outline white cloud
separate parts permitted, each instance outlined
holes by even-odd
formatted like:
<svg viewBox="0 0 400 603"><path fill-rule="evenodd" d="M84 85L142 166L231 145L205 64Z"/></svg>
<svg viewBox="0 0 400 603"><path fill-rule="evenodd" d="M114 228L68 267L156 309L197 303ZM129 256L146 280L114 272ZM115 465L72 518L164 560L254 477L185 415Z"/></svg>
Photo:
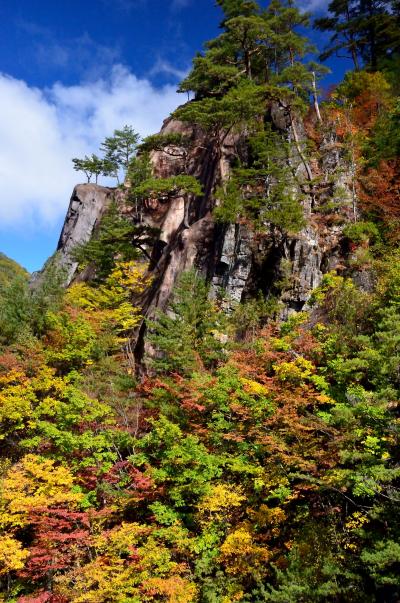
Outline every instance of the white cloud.
<svg viewBox="0 0 400 603"><path fill-rule="evenodd" d="M30 87L24 82L0 73L0 226L13 226L46 224L51 225L65 213L73 186L81 177L72 168L71 158L97 151L101 141L115 129L127 124L131 125L143 136L158 131L163 121L175 107L185 99L175 92L175 86L166 86L158 90L147 80L138 78L120 64L113 68L109 77L68 87L58 82L46 91Z"/></svg>
<svg viewBox="0 0 400 603"><path fill-rule="evenodd" d="M148 75L151 77L161 74L164 75L171 76L176 79L181 80L186 77L190 68L189 64L186 69L180 69L175 66L167 60L158 57L154 65L150 71Z"/></svg>
<svg viewBox="0 0 400 603"><path fill-rule="evenodd" d="M178 10L184 8L186 8L191 2L191 0L172 0L171 5L171 9L174 10Z"/></svg>
<svg viewBox="0 0 400 603"><path fill-rule="evenodd" d="M299 4L299 6L302 10L311 12L312 13L319 13L326 12L329 2L328 0L302 0Z"/></svg>
<svg viewBox="0 0 400 603"><path fill-rule="evenodd" d="M145 6L149 0L102 0L103 4L107 5L111 5L115 9L120 10L124 12L129 12L138 8ZM179 10L187 7L193 0L167 0L170 4L169 8L173 11Z"/></svg>

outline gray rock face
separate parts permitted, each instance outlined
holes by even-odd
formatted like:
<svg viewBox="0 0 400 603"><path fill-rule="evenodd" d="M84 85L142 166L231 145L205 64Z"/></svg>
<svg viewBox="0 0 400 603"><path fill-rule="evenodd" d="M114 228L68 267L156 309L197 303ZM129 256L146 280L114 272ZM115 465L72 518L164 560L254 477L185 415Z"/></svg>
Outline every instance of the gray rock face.
<svg viewBox="0 0 400 603"><path fill-rule="evenodd" d="M324 274L331 270L344 270L345 262L342 241L343 224L354 218L354 191L351 184L351 172L334 140L324 140L318 149L319 159L312 162L312 170L322 183L318 194L298 189L307 222L306 227L296 235L285 235L267 224L263 233L256 233L245 223L224 226L213 221L212 210L219 203L215 193L218 186L228 179L232 166L240 153L247 153L240 134L229 135L220 146L198 128L169 118L164 123L161 133L181 133L191 141L188 148L173 147L151 153L154 176L165 178L183 173L197 177L205 193L199 198L192 196L146 200L136 211L128 210L134 222L159 230L158 239L152 249L148 250L151 255L150 267L153 278L152 287L134 302L141 306L144 317L153 317L157 309L166 309L174 287L181 273L195 266L211 282L211 296L217 297L222 290L227 298L227 309L261 291L265 296L278 295L284 304L282 318L307 306L312 290L320 284ZM78 244L89 241L114 193L113 189L90 184L77 186L74 190L58 246L58 262L68 271L68 284L76 275L77 264L71 257L71 250ZM290 139L286 114L274 107L270 115L273 126ZM136 334L136 357L141 361L149 351L144 322ZM289 161L293 171L306 183L304 158L295 150ZM124 208L124 191L118 191L119 201ZM304 131L300 123L297 131L303 139ZM286 287L279 285L286 279Z"/></svg>
<svg viewBox="0 0 400 603"><path fill-rule="evenodd" d="M65 220L59 240L57 248L57 264L66 271L66 284L68 285L74 278L78 265L71 257L71 252L76 245L87 242L93 234L112 198L113 193L113 189L104 187L94 184L79 184L74 188Z"/></svg>
<svg viewBox="0 0 400 603"><path fill-rule="evenodd" d="M252 267L252 238L248 229L239 224L231 225L228 226L226 230L221 236L222 244L222 248L216 264L211 282L211 291L213 296L217 296L219 291L223 290L228 299L232 301L233 304L241 301Z"/></svg>
<svg viewBox="0 0 400 603"><path fill-rule="evenodd" d="M289 271L290 289L283 292L282 299L288 311L302 309L307 303L313 289L319 285L325 273L343 266L343 256L340 243L342 226L348 220L352 210L351 189L346 173L346 168L334 143L323 144L321 148L320 173L326 172L333 184L328 183L319 197L322 202L337 203L338 225L334 222L330 224L312 203L310 196L301 193L308 225L299 234L286 237L266 227L265 235L256 235L244 223L224 227L214 223L210 212L219 201L215 197L215 188L228 178L233 160L237 157L241 142L239 135L227 137L221 149L217 149L199 129L169 118L160 132L165 133L175 132L184 134L191 139L191 150L179 160L179 148L170 154L161 151L153 152L151 158L155 174L165 178L183 172L197 177L201 183L205 194L201 199L173 199L166 203L154 201L145 209L143 217L145 223L160 228L159 252L154 258L155 284L146 301L146 313L151 316L156 308L166 308L174 284L182 271L195 265L211 282L211 295L216 296L222 289L233 304L250 297L254 291L261 289L265 295L276 292L276 283L282 275L282 266ZM270 114L275 127L286 132L288 125L283 113L276 110ZM294 154L291 160L294 170L300 174L304 169L301 159ZM341 188L341 200L337 201L338 180Z"/></svg>

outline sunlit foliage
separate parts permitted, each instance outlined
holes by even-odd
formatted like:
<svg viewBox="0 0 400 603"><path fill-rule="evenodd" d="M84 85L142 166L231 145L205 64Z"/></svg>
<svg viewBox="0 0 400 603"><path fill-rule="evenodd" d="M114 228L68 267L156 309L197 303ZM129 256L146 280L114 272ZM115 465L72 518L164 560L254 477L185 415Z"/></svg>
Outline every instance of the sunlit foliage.
<svg viewBox="0 0 400 603"><path fill-rule="evenodd" d="M166 309L144 322L139 302L154 283L142 260L151 242L113 203L92 240L75 252L82 266L93 269L93 279L64 288L55 265L32 290L21 273L0 289L0 600L9 603L218 603L387 602L399 600L400 535L399 492L400 280L398 237L399 212L398 79L395 68L393 24L399 13L398 3L368 3L379 9L373 24L387 13L390 48L381 42L374 48L360 46L365 19L353 41L343 40L349 29L340 30L337 40L358 59L370 62L370 69L349 73L321 107L321 121L315 112L305 119L312 145L298 140L299 118L315 95L319 66L303 63L310 44L298 31L309 22L290 2L271 1L266 9L249 0L217 0L224 12L221 35L197 57L180 90L195 92L195 100L177 111L178 118L199 125L207 135L213 160L218 161L229 134L241 137L230 179L216 186L214 217L222 223L246 224L257 237L275 236L284 241L310 219L325 226L334 215L338 244L348 259L338 272L327 272L301 312L290 312L283 322L278 299L260 292L227 314L223 299L212 298L207 280L195 268L180 275ZM186 159L190 141L178 134L147 137L137 158L108 143L128 171L130 210L149 198L202 197L199 181L185 173L162 180L152 176L146 152L170 152ZM352 212L319 206L324 188L335 187L336 172L325 180L319 151L327 141L349 167ZM138 372L130 342L147 328L144 363ZM288 137L271 126L271 103L286 111ZM276 295L293 285L282 263ZM346 2L331 2L330 12L338 15L341 28ZM368 277L368 287L357 287L359 276ZM304 212L303 199L313 199L307 216Z"/></svg>

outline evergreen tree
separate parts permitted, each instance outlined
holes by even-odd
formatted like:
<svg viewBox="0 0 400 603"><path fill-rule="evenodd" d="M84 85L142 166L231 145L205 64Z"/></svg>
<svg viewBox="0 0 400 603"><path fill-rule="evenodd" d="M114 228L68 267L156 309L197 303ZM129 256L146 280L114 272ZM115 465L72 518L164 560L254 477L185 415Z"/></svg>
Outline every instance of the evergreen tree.
<svg viewBox="0 0 400 603"><path fill-rule="evenodd" d="M229 19L242 16L247 17L251 16L257 13L259 8L258 3L252 0L217 0L217 4L221 7L224 12L225 18L222 25Z"/></svg>
<svg viewBox="0 0 400 603"><path fill-rule="evenodd" d="M63 297L66 273L64 269L57 264L56 255L48 260L44 268L42 275L39 276L38 281L31 286L29 290L29 294L31 302L30 309L30 320L33 331L36 336L42 336L47 327L47 314L50 312L56 312L59 308Z"/></svg>
<svg viewBox="0 0 400 603"><path fill-rule="evenodd" d="M223 318L217 311L215 304L208 296L208 287L204 279L199 276L194 269L182 275L173 293L172 301L167 311L157 315L156 320L149 323L150 331L149 338L159 355L153 360L154 367L159 371L176 372L182 374L189 374L196 369L200 370L202 366L213 366L223 355L223 332L221 334Z"/></svg>
<svg viewBox="0 0 400 603"><path fill-rule="evenodd" d="M249 157L247 164L235 169L232 177L225 186L220 187L215 194L220 204L215 208L214 213L217 220L225 222L237 222L243 220L249 220L257 230L263 231L269 223L283 232L297 232L304 226L305 222L298 192L292 193L296 188L296 182L288 164L290 145L284 140L282 136L272 130L270 126L265 126L249 139Z"/></svg>
<svg viewBox="0 0 400 603"><path fill-rule="evenodd" d="M31 302L29 294L27 279L22 276L17 276L2 289L0 299L0 342L4 344L15 341L20 333L22 333L29 323L30 313L30 306Z"/></svg>
<svg viewBox="0 0 400 603"><path fill-rule="evenodd" d="M148 178L137 185L133 190L134 194L142 198L167 197L171 197L191 194L199 197L203 191L199 182L195 177L186 175L179 175L166 178Z"/></svg>
<svg viewBox="0 0 400 603"><path fill-rule="evenodd" d="M217 155L221 153L221 148L228 135L232 132L238 131L246 127L252 128L265 112L266 96L264 88L252 82L244 81L236 87L232 88L220 99L209 97L187 104L177 110L174 115L177 119L200 125L210 136L210 147L215 146Z"/></svg>
<svg viewBox="0 0 400 603"><path fill-rule="evenodd" d="M88 242L75 247L73 251L73 257L83 267L92 264L95 270L95 280L102 282L107 278L115 266L116 260L127 261L139 258L146 254L146 245L150 242L151 230L135 224L121 214L117 205L114 201L103 217L97 232Z"/></svg>
<svg viewBox="0 0 400 603"><path fill-rule="evenodd" d="M95 176L95 182L97 183L99 175L103 173L104 169L104 162L100 158L93 154L91 157L85 155L84 159L74 158L72 160L75 171L80 171L84 172L88 183L90 183L93 176Z"/></svg>
<svg viewBox="0 0 400 603"><path fill-rule="evenodd" d="M87 178L88 184L95 175L95 181L97 185L99 175L110 176L116 178L119 184L119 172L122 168L125 176L129 168L130 163L134 159L140 137L131 126L126 126L121 130L115 130L113 136L107 137L100 147L104 157L99 157L93 153L90 157L86 155L83 159L75 158L72 159L75 171L83 171Z"/></svg>
<svg viewBox="0 0 400 603"><path fill-rule="evenodd" d="M284 90L290 80L290 69L299 68L304 58L312 49L308 39L298 33L299 29L308 25L310 17L293 6L292 2L271 1L267 9L263 9L255 2L221 0L220 4L226 14L222 23L223 33L217 38L207 43L205 54L195 57L192 71L180 86L179 91L194 91L197 100L209 96L220 96L233 87L238 86L244 77L258 84L269 84L271 93L274 86L279 86Z"/></svg>
<svg viewBox="0 0 400 603"><path fill-rule="evenodd" d="M210 136L211 142L217 150L217 157L229 132L241 130L254 131L263 120L272 101L280 105L289 117L293 143L303 164L312 187L313 175L297 130L296 116L308 108L310 97L314 98L314 104L318 118L321 122L317 94L317 80L326 70L314 62L304 63L305 56L313 49L306 37L300 35L299 29L308 25L309 17L300 11L290 2L272 0L267 9L262 9L256 2L220 2L221 6L226 11L222 35L207 44L205 54L195 59L192 72L182 83L180 91L192 90L196 96L195 100L180 108L174 114L176 118L200 125Z"/></svg>
<svg viewBox="0 0 400 603"><path fill-rule="evenodd" d="M330 16L315 20L315 27L322 31L334 31L330 39L330 44L321 56L323 60L333 55L342 56L341 53L352 58L355 68L359 69L362 63L375 70L382 59L392 55L399 50L400 40L399 23L396 14L396 4L388 0L333 0L328 7Z"/></svg>
<svg viewBox="0 0 400 603"><path fill-rule="evenodd" d="M329 5L328 9L331 16L320 18L315 21L315 27L322 31L333 31L330 41L330 46L322 53L320 58L324 60L333 55L339 56L348 56L352 58L355 69L360 69L360 54L361 50L358 38L356 15L357 17L356 4L355 0L333 0ZM349 54L341 55L342 51Z"/></svg>
<svg viewBox="0 0 400 603"><path fill-rule="evenodd" d="M104 154L105 160L123 169L125 174L127 171L130 163L136 152L140 136L134 130L131 126L125 125L123 129L120 130L116 129L111 137L107 137L100 147Z"/></svg>
<svg viewBox="0 0 400 603"><path fill-rule="evenodd" d="M57 266L57 262L53 258L48 261L42 274L38 276L37 280L31 287L25 275L18 275L5 286L0 292L0 343L11 343L28 334L38 337L42 336L48 327L48 313L58 311L64 291L65 272Z"/></svg>

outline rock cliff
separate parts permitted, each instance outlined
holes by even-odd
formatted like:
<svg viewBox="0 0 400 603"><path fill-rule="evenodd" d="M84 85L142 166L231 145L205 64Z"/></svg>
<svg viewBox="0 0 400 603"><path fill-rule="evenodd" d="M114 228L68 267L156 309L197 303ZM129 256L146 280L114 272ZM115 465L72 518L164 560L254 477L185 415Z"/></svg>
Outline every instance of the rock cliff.
<svg viewBox="0 0 400 603"><path fill-rule="evenodd" d="M150 153L154 175L164 178L183 173L194 176L201 182L204 194L200 199L193 196L164 199L149 199L132 218L137 222L157 229L160 235L150 251L153 285L141 301L144 316L153 316L156 308L164 309L167 305L174 285L182 272L194 266L209 280L213 297L224 291L229 305L251 297L258 290L266 296L278 295L284 303L282 317L305 307L313 289L320 284L324 273L334 269L343 270L345 259L342 232L343 224L351 220L354 209L349 168L341 155L340 148L329 135L319 144L312 167L319 180L318 199L299 190L307 219L306 227L296 235L285 235L267 225L264 235L257 234L245 223L224 225L214 222L212 211L218 201L215 196L216 187L228 178L233 163L241 152L242 139L239 134L227 136L221 149L216 147L200 129L170 118L165 121L161 133L181 133L191 142L187 148L174 147ZM75 245L87 241L95 230L113 195L113 189L90 184L77 186L73 192L58 247L59 262L68 271L68 283L76 276L77 265L69 254ZM279 109L272 107L269 118L273 127L289 139L290 133L285 115ZM305 169L300 152L291 157L292 169L298 173ZM142 356L144 341L144 326L137 335L137 355ZM277 284L284 278L288 284L283 288Z"/></svg>
<svg viewBox="0 0 400 603"><path fill-rule="evenodd" d="M70 283L76 274L78 266L77 262L71 257L71 251L78 245L87 242L94 232L109 204L113 196L113 189L104 187L94 184L79 184L74 188L58 243L56 255L58 264L66 273L66 284Z"/></svg>
<svg viewBox="0 0 400 603"><path fill-rule="evenodd" d="M304 197L304 208L307 218L306 227L297 235L285 236L271 228L263 236L257 235L244 223L225 226L214 223L211 210L218 202L214 195L216 187L228 177L232 164L240 151L240 137L228 136L219 154L208 142L206 138L199 130L172 119L167 119L161 133L179 133L191 137L190 154L179 161L179 151L169 155L168 150L153 152L151 158L155 174L165 178L183 171L200 179L205 195L200 199L193 198L186 200L177 197L167 204L154 202L144 209L142 221L160 229L159 243L153 251L153 269L155 283L146 302L146 312L151 313L151 308L166 306L173 286L181 272L195 265L210 280L213 296L222 290L234 302L250 297L257 290L261 290L266 296L277 291L276 285L284 269L290 285L281 295L287 311L302 309L307 302L313 289L320 284L323 274L330 270L343 268L342 227L351 218L352 206L351 185L347 167L334 141L324 142L319 150L319 163L313 166L321 181L318 206L313 207L310 195ZM287 126L279 113L270 112L275 127L287 132ZM293 156L296 170L304 169L300 158Z"/></svg>

